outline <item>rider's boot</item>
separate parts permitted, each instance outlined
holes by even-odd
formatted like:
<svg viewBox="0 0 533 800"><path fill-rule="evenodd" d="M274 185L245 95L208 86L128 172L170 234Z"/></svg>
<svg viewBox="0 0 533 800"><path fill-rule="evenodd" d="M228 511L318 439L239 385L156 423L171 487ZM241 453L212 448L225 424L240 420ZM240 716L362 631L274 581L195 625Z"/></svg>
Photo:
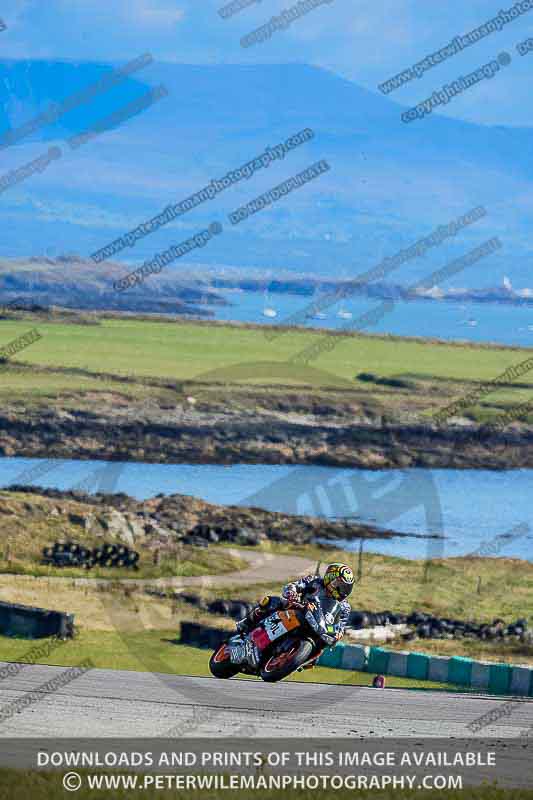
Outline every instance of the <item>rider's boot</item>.
<svg viewBox="0 0 533 800"><path fill-rule="evenodd" d="M256 626L262 617L257 613L259 609L255 608L242 619L236 623L236 628L237 632L244 636L251 632Z"/></svg>
<svg viewBox="0 0 533 800"><path fill-rule="evenodd" d="M276 605L275 599L267 596L242 619L236 623L236 628L237 632L244 636L251 632L258 624L263 619L270 614L273 609L272 606Z"/></svg>

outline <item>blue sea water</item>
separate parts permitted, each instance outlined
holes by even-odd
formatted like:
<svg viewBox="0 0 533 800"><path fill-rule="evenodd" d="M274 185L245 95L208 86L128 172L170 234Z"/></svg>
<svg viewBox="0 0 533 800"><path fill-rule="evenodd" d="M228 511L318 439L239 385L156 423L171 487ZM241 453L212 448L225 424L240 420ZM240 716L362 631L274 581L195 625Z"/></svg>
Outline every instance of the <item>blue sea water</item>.
<svg viewBox="0 0 533 800"><path fill-rule="evenodd" d="M476 342L490 342L509 345L533 347L533 307L497 304L473 303L464 304L447 301L417 301L397 302L391 311L385 314L378 324L363 328L364 332L461 340ZM245 291L239 292L216 289L231 305L210 307L218 320L229 320L259 324L281 324L292 315L309 307L314 298L283 294L276 294L266 298L262 293ZM308 326L339 329L343 326L357 331L361 326L357 318L381 306L382 300L354 297L325 309L325 319L308 319L304 324ZM277 317L264 317L265 307L274 309ZM351 319L344 319L337 316L339 311L352 314Z"/></svg>

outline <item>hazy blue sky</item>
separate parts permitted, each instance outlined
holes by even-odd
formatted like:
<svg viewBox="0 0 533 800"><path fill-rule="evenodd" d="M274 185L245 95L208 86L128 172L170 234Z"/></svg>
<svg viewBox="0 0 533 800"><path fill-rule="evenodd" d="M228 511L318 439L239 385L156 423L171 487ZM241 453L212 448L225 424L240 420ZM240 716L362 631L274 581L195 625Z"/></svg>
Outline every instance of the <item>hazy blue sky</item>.
<svg viewBox="0 0 533 800"><path fill-rule="evenodd" d="M0 53L12 58L52 58L82 60L124 61L149 50L157 60L191 63L273 63L302 62L322 66L376 92L378 84L465 33L515 5L495 0L334 0L294 22L286 31L278 31L268 40L245 50L240 45L240 37L268 21L272 15L292 6L296 0L260 0L253 6L224 21L217 12L228 0L3 0L0 16L9 28L0 33ZM490 124L533 125L533 104L531 100L531 80L533 53L520 57L515 46L533 35L533 9L471 47L388 96L409 107L423 100L446 83L481 66L505 51L513 57L510 65L437 111L443 115Z"/></svg>

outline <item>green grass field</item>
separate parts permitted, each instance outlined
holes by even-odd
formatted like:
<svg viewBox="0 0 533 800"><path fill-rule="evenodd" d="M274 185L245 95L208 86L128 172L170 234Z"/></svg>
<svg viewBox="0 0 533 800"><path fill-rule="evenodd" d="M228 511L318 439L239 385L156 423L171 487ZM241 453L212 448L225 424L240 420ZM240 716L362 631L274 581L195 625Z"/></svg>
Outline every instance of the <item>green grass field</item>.
<svg viewBox="0 0 533 800"><path fill-rule="evenodd" d="M93 403L106 392L138 401L153 396L170 407L176 403L176 387L171 384L185 382L184 392L216 404L226 400L220 397L220 387L240 394L239 403L253 410L277 397L287 396L296 386L305 387L307 401L312 396L350 400L372 403L376 400L393 414L402 410L423 416L462 396L478 382L490 380L530 356L527 349L450 344L376 336L326 334L313 331L290 331L269 341L263 329L226 324L105 319L96 325L44 322L35 324L43 338L13 357L1 370L0 394L11 403L42 402L59 397L65 407L78 407L84 398ZM530 400L533 383L533 373L524 375L515 386L508 384L494 391L468 410L468 415L481 422L513 405ZM0 346L12 341L35 325L33 320L0 321ZM315 343L329 340L336 345L307 364L291 363L291 358ZM361 372L370 372L382 378L401 377L409 381L407 389L393 389L355 379ZM133 376L134 382L119 382L115 376Z"/></svg>
<svg viewBox="0 0 533 800"><path fill-rule="evenodd" d="M102 371L149 376L163 376L183 380L193 380L211 371L239 364L262 362L286 362L301 350L323 338L324 334L310 331L292 331L269 342L262 330L219 324L149 322L133 320L103 320L99 326L40 323L37 327L43 338L22 352L19 359L31 364L61 367L80 367L96 372ZM529 350L450 345L397 339L354 335L334 337L339 341L332 353L325 352L319 356L312 366L351 382L355 373L369 369L383 376L395 375L399 373L464 380L490 379L528 355ZM8 322L0 323L1 346L28 330L28 321Z"/></svg>

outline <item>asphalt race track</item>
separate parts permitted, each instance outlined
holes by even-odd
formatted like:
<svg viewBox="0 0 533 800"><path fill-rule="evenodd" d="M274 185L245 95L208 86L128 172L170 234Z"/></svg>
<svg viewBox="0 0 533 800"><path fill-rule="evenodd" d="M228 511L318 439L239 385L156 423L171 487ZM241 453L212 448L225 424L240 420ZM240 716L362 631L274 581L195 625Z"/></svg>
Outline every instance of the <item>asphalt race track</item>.
<svg viewBox="0 0 533 800"><path fill-rule="evenodd" d="M0 679L0 736L5 737L200 736L251 737L318 736L347 737L401 736L464 737L473 736L467 725L492 710L509 711L476 734L481 737L518 737L533 733L533 701L519 700L509 710L509 700L452 693L393 689L383 690L356 686L283 682L272 685L253 680L220 681L213 679L136 672L93 669L68 682L64 680L67 668L36 665L20 665L20 672ZM53 679L62 685L58 688L44 685Z"/></svg>

